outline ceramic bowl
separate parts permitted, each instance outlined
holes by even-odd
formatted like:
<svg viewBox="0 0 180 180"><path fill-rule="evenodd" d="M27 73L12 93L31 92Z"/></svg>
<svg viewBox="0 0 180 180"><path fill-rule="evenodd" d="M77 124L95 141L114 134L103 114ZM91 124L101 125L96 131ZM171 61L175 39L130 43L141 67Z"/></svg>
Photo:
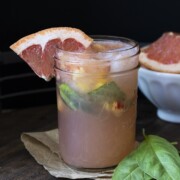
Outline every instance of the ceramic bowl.
<svg viewBox="0 0 180 180"><path fill-rule="evenodd" d="M180 123L180 74L174 74L159 72L154 71L141 67L140 66L138 73L138 86L140 90L157 108L157 115L160 119L171 122Z"/></svg>

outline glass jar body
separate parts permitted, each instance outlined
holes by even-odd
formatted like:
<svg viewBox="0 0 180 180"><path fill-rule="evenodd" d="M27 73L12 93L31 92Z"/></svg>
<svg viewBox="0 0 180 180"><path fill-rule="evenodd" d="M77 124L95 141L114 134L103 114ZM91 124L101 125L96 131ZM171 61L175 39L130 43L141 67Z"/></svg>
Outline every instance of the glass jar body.
<svg viewBox="0 0 180 180"><path fill-rule="evenodd" d="M98 53L76 53L59 51L55 69L56 73L57 100L58 108L59 142L59 145L61 156L67 164L73 167L83 169L92 169L112 167L116 165L135 148L135 134L137 95L137 75L138 53L138 49L136 45L136 51L132 52L133 48L130 49L131 53L127 53L128 50L118 51L114 51L110 54Z"/></svg>

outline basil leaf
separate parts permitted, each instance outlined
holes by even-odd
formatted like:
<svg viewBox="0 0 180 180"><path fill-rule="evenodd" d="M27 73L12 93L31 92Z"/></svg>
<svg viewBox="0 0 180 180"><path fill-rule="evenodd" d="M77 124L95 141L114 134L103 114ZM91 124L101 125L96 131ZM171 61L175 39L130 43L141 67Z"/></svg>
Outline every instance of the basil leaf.
<svg viewBox="0 0 180 180"><path fill-rule="evenodd" d="M63 100L68 106L69 107L74 110L77 110L79 105L78 101L79 97L79 95L72 89L66 84L61 84L57 87L59 87L59 91L61 96Z"/></svg>
<svg viewBox="0 0 180 180"><path fill-rule="evenodd" d="M113 82L109 82L92 91L88 93L93 101L99 103L105 103L103 102L113 103L115 101L124 101L126 98L126 94L118 87L116 83L112 81Z"/></svg>
<svg viewBox="0 0 180 180"><path fill-rule="evenodd" d="M113 175L112 180L151 180L152 178L148 175L142 171L138 165L135 156L136 158L137 151L134 151L120 162L118 166L116 167L114 172Z"/></svg>
<svg viewBox="0 0 180 180"><path fill-rule="evenodd" d="M58 85L60 95L64 102L70 109L75 110L81 109L82 110L86 112L91 113L97 114L100 110L88 99L86 95L82 95L78 93L78 92L73 89L68 85L64 83Z"/></svg>
<svg viewBox="0 0 180 180"><path fill-rule="evenodd" d="M144 141L140 144L137 150L136 156L136 160L140 168L146 173L155 179L162 180L180 180L180 158L177 149L169 142L165 139L158 136L152 135L148 135L150 136L146 136Z"/></svg>

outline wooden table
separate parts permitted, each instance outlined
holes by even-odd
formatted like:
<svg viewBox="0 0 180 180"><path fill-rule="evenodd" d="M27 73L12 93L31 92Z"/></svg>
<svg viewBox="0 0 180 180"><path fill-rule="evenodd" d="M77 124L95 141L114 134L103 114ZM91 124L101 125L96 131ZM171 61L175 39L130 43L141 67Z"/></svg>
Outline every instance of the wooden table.
<svg viewBox="0 0 180 180"><path fill-rule="evenodd" d="M27 180L31 179L36 180L51 180L56 179L47 172L42 166L37 163L24 147L23 143L20 140L20 135L22 132L35 131L42 131L52 129L57 127L57 112L55 103L50 105L33 107L21 109L4 111L0 112L0 180ZM180 124L169 123L161 120L157 118L156 113L156 108L148 101L140 94L138 101L137 129L137 140L142 141L142 128L145 128L146 134L154 134L159 135L166 138L171 141L178 141L180 144ZM177 145L177 148L180 149L180 145Z"/></svg>

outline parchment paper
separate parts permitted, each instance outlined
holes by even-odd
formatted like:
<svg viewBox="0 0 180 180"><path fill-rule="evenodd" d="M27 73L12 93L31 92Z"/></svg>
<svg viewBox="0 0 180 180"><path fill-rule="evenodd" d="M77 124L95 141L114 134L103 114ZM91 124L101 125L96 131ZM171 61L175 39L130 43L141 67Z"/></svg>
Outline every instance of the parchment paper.
<svg viewBox="0 0 180 180"><path fill-rule="evenodd" d="M21 141L24 143L25 147L38 163L44 167L51 175L59 178L60 177L74 179L89 178L99 180L110 180L112 176L113 170L105 170L97 172L88 172L76 170L71 168L65 164L59 154L58 147L58 129L42 132L22 133L21 137Z"/></svg>

